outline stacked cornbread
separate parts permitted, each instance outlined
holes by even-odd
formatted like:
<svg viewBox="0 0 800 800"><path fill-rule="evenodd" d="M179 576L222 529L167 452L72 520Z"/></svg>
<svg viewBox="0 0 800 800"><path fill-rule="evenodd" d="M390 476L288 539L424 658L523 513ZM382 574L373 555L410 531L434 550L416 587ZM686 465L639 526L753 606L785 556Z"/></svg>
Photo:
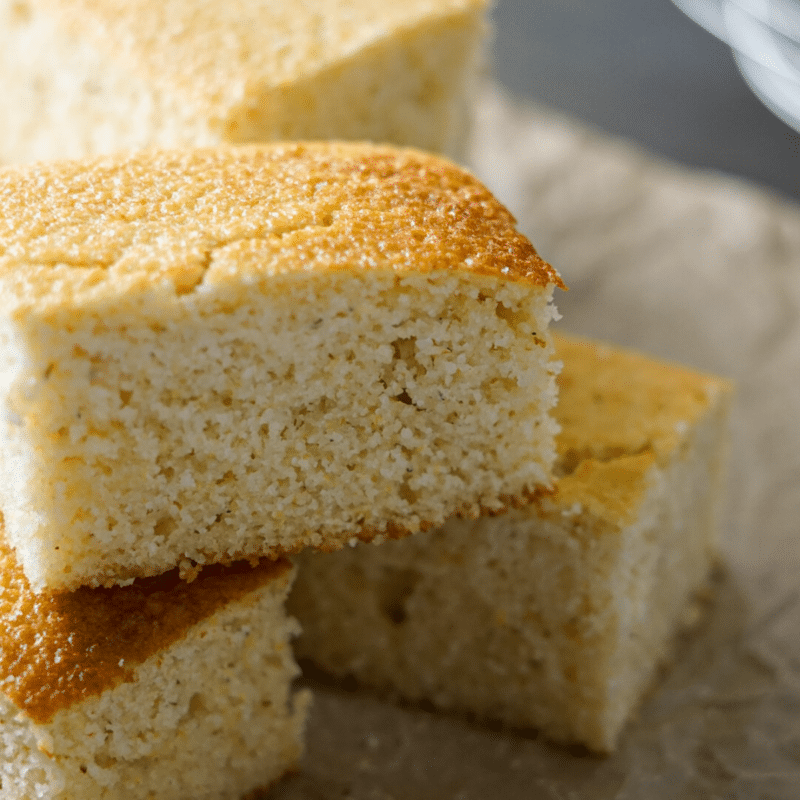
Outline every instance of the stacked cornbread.
<svg viewBox="0 0 800 800"><path fill-rule="evenodd" d="M4 556L2 674L0 794L7 798L238 797L268 784L298 760L306 699L288 697L294 667L285 645L294 629L280 605L291 577L285 565L236 568L230 573L206 567L188 590L174 575L191 580L205 563L313 545L336 547L349 538L394 535L433 524L457 508L470 515L501 506L547 475L553 454L547 407L555 400L546 334L549 290L558 280L520 237L505 235L510 219L472 179L406 153L407 169L396 169L396 154L289 148L281 155L251 152L237 163L231 152L180 153L9 173L3 176L4 374L4 536L16 546ZM0 161L92 155L151 145L183 147L279 138L350 138L394 141L461 156L467 112L486 25L483 0L416 0L390 8L373 0L306 3L293 7L267 2L81 3L1 2ZM470 440L502 421L520 412L538 455L531 461L518 440L502 435L488 460L468 453ZM497 348L493 368L474 358L475 336ZM506 459L517 474L507 486L495 476L490 459ZM491 239L459 250L480 214L480 231ZM499 399L496 412L483 407L483 392ZM404 194L409 180L422 179L415 198ZM520 381L507 407L502 389ZM332 521L319 531L309 513ZM392 229L390 254L379 237ZM448 483L441 498L430 489Z"/></svg>
<svg viewBox="0 0 800 800"><path fill-rule="evenodd" d="M210 592L207 564L270 557L310 547L331 551L357 539L397 537L439 525L455 514L471 517L524 502L551 476L554 448L555 369L548 329L558 276L515 229L510 215L474 178L450 162L417 151L359 144L302 144L159 151L10 168L0 172L0 352L4 442L0 462L6 480L0 494L7 538L21 571L8 598L9 641L2 680L5 695L3 789L11 797L151 797L233 797L268 783L295 763L302 712L290 710L286 685L294 672L284 648L291 629L280 602L288 580L283 571L261 567L260 577L219 576L219 600L199 619L182 611ZM219 715L199 686L231 683L239 712ZM185 774L185 760L213 751L216 783ZM185 674L172 668L184 656L208 664L208 672ZM158 741L192 738L191 756ZM163 638L149 632L162 613L170 630ZM128 703L136 707L134 724L121 724ZM129 613L147 620L137 627L120 623ZM171 569L181 574L165 584L158 576ZM199 576L187 592L174 582ZM251 742L250 725L263 732Z"/></svg>
<svg viewBox="0 0 800 800"><path fill-rule="evenodd" d="M511 216L470 174L419 150L343 143L230 147L243 141L300 137L390 140L460 156L470 81L478 60L486 3L473 0L412 0L394 7L368 0L299 4L32 0L2 3L1 55L6 125L0 135L0 160L115 154L0 171L0 396L4 403L0 504L4 516L0 648L0 792L4 798L238 798L268 785L298 761L307 697L289 692L295 667L286 644L297 629L282 607L292 576L284 555L303 551L291 608L304 619L300 652L330 670L434 703L545 730L550 736L609 751L666 649L681 612L711 562L728 387L723 383L586 343L561 341L561 438L551 414L557 395L550 324L558 275L515 230ZM116 152L155 144L173 149Z"/></svg>

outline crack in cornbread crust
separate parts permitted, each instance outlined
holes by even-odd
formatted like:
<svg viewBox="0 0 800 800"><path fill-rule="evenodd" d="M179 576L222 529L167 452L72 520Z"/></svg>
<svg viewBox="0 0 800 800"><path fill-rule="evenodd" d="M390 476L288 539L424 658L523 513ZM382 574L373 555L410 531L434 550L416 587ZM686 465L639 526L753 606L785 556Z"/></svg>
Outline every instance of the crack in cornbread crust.
<svg viewBox="0 0 800 800"><path fill-rule="evenodd" d="M34 587L65 588L169 570L185 557L197 561L343 545L352 537L439 524L452 513L479 514L548 481L555 428L547 413L556 396L547 327L554 313L549 300L560 278L513 227L513 218L476 180L450 163L414 151L361 145L311 144L152 153L0 172L0 296L8 313L0 323L0 341L5 346L6 444L1 455L20 486L36 487L36 506L14 487L0 487L8 533Z"/></svg>
<svg viewBox="0 0 800 800"><path fill-rule="evenodd" d="M556 416L561 426L556 442L558 455L555 471L561 477L575 473L579 468L590 469L588 461L609 462L620 457L647 454L662 467L685 439L686 430L711 405L717 405L720 397L731 392L731 384L718 377L702 374L676 364L660 362L637 352L578 337L554 334L558 357L569 363L570 369L557 377L560 392ZM574 378L590 370L594 376L591 382ZM587 413L592 407L602 407L603 415Z"/></svg>
<svg viewBox="0 0 800 800"><path fill-rule="evenodd" d="M473 176L447 161L417 151L362 145L308 143L234 148L208 148L190 152L162 151L0 170L0 273L6 282L11 271L24 265L25 273L17 284L16 308L51 313L68 302L96 303L104 296L144 292L160 281L171 284L178 297L205 283L213 285L274 275L280 272L362 268L407 271L454 270L526 281L539 286L564 286L555 270L540 258L528 240L515 230L513 217Z"/></svg>
<svg viewBox="0 0 800 800"><path fill-rule="evenodd" d="M596 518L631 525L648 487L645 477L652 467L665 468L687 445L686 433L712 408L728 408L732 385L718 376L706 375L673 363L661 362L638 352L579 337L558 333L553 336L558 358L570 365L558 375L559 396L556 417L561 427L556 439L557 456L553 471L557 478L553 490L535 492L535 502L552 510L555 504L565 507L577 502ZM586 374L592 374L591 382L581 378ZM591 413L593 408L602 409L603 414Z"/></svg>
<svg viewBox="0 0 800 800"><path fill-rule="evenodd" d="M0 671L0 686L7 697L37 723L47 723L56 712L133 679L135 667L182 638L185 632L229 603L239 601L257 589L275 580L286 586L292 568L287 560L263 561L257 565L240 562L229 567L207 566L201 578L189 583L180 580L176 571L137 582L130 586L107 589L79 588L76 592L34 595L12 551L0 534Z"/></svg>

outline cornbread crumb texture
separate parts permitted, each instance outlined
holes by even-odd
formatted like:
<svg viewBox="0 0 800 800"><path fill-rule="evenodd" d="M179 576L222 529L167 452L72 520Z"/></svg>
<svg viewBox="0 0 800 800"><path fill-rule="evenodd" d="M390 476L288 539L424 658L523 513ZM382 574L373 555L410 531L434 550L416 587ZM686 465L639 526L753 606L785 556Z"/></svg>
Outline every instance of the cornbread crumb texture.
<svg viewBox="0 0 800 800"><path fill-rule="evenodd" d="M260 786L267 786L296 764L301 752L303 727L309 698L304 691L292 697L289 684L297 672L288 641L298 630L282 609L292 575L286 563L210 570L189 586L172 575L113 590L85 590L49 598L31 595L9 552L4 550L2 604L3 631L0 704L0 790L5 800L45 797L53 800L225 798L238 798Z"/></svg>
<svg viewBox="0 0 800 800"><path fill-rule="evenodd" d="M448 521L442 528L397 542L355 547L335 554L300 554L298 579L288 605L304 627L295 652L336 674L351 674L366 683L447 709L461 710L517 726L538 728L555 740L581 743L601 753L614 750L621 730L653 678L656 666L665 656L691 593L701 585L714 557L729 387L726 382L583 341L556 336L557 352L564 362L557 416L562 424L560 474L553 493L542 492L530 505L496 517ZM672 441L659 426L650 428L643 448L638 434L649 425L650 403L656 398L669 430L677 419L685 423ZM612 379L630 377L629 392ZM597 440L584 440L581 430L597 432ZM685 391L706 399L687 403ZM637 431L632 450L627 450L631 430ZM588 454L576 464L572 452Z"/></svg>
<svg viewBox="0 0 800 800"><path fill-rule="evenodd" d="M157 144L172 146L308 138L348 138L408 144L456 156L463 152L467 108L487 23L485 0L415 0L392 7L376 0L321 0L292 5L266 0L230 4L187 0L119 2L48 0L6 0L0 6L4 23L0 39L9 122L1 142L6 159L20 160L85 155Z"/></svg>
<svg viewBox="0 0 800 800"><path fill-rule="evenodd" d="M330 144L150 153L77 164L40 165L0 172L0 293L7 313L0 323L7 442L0 457L13 479L0 488L8 535L34 588L103 584L169 569L188 557L198 562L286 552L305 546L338 547L353 537L421 530L456 512L472 515L495 508L549 480L555 426L548 414L556 394L548 325L555 312L550 302L560 277L515 230L509 213L473 178L451 164L412 150Z"/></svg>

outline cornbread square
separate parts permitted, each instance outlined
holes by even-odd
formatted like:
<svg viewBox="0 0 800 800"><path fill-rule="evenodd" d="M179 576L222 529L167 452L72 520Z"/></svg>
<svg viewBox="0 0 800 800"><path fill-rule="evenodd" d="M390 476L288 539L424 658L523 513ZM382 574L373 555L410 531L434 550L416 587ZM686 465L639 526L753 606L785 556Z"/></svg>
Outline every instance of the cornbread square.
<svg viewBox="0 0 800 800"><path fill-rule="evenodd" d="M345 144L293 144L146 153L0 170L0 396L4 406L0 498L8 535L34 591L109 584L170 569L251 556L271 556L309 546L335 549L354 537L395 536L440 524L453 513L476 515L520 499L550 478L556 425L549 415L556 393L548 324L555 313L550 297L560 278L515 228L510 214L472 176L446 161L412 150Z"/></svg>
<svg viewBox="0 0 800 800"><path fill-rule="evenodd" d="M35 595L10 550L3 542L0 551L0 794L6 800L173 800L237 799L271 784L298 762L308 701L307 690L292 696L290 684L297 671L289 642L298 627L283 609L293 570L287 561L210 568L191 584L178 580L177 572L110 589L84 589L56 595Z"/></svg>
<svg viewBox="0 0 800 800"><path fill-rule="evenodd" d="M556 741L581 743L598 752L613 751L625 723L650 685L695 592L703 583L715 556L730 386L724 381L593 342L555 336L563 367L560 384L557 481L553 492L541 491L530 505L499 516L471 521L453 519L435 531L380 545L361 545L333 554L301 554L289 608L304 628L295 652L335 675L355 675L360 681L447 709L456 709L521 727L535 727Z"/></svg>
<svg viewBox="0 0 800 800"><path fill-rule="evenodd" d="M0 161L13 162L95 155L131 148L195 146L297 139L357 139L414 146L458 158L464 154L469 108L482 55L488 0L410 0L392 4L381 0L305 0L300 4L271 0L213 1L175 0L0 0Z"/></svg>

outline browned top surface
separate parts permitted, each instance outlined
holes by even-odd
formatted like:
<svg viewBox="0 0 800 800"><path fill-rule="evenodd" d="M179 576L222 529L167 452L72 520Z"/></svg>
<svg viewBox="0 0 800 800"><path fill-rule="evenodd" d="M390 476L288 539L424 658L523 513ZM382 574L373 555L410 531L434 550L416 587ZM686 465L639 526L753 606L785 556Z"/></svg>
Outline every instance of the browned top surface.
<svg viewBox="0 0 800 800"><path fill-rule="evenodd" d="M64 26L92 44L114 62L162 90L192 100L196 106L221 115L234 105L246 103L262 85L281 86L348 59L368 47L396 40L415 28L456 21L465 15L482 13L488 5L487 0L405 0L401 4L378 0L306 0L302 3L266 0L29 0L32 6L58 18Z"/></svg>
<svg viewBox="0 0 800 800"><path fill-rule="evenodd" d="M654 464L665 465L688 438L692 428L710 408L727 401L732 386L723 379L654 359L643 354L594 341L555 334L556 356L564 362L559 379L559 401L554 413L562 428L557 438L557 500L566 506L576 502L603 516L627 522L635 510L646 487L645 473Z"/></svg>
<svg viewBox="0 0 800 800"><path fill-rule="evenodd" d="M264 561L254 568L244 561L230 566L208 566L191 584L179 579L176 570L158 577L137 580L132 586L107 589L82 588L73 593L39 595L32 593L14 555L0 535L0 685L5 696L37 722L45 723L59 710L132 679L132 669L182 637L192 627L229 602L236 601L291 569L288 560Z"/></svg>
<svg viewBox="0 0 800 800"><path fill-rule="evenodd" d="M513 217L473 176L448 161L416 151L361 144L317 143L214 148L191 151L159 151L0 170L0 276L7 305L43 304L58 307L153 289L181 296L197 289L264 279L278 272L340 269L366 271L376 268L425 271L451 269L543 285L562 284L557 274L515 228Z"/></svg>

